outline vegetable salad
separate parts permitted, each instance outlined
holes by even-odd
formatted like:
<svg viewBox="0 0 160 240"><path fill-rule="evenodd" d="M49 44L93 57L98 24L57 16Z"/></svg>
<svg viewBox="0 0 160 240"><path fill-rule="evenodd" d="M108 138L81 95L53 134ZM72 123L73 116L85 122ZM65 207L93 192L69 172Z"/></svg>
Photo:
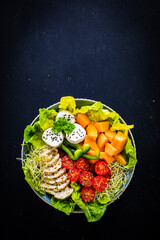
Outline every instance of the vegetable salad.
<svg viewBox="0 0 160 240"><path fill-rule="evenodd" d="M28 150L25 156L23 167L25 178L29 185L38 192L43 195L47 194L50 196L53 207L69 215L75 210L83 211L88 221L91 222L97 221L102 217L106 210L108 204L116 199L124 189L130 174L137 162L136 153L129 135L128 131L134 127L133 125L126 125L120 119L118 113L104 109L102 102L96 102L91 105L77 108L75 99L70 96L60 98L58 110L43 108L39 109L39 116L33 125L28 125L24 131L24 140Z"/></svg>

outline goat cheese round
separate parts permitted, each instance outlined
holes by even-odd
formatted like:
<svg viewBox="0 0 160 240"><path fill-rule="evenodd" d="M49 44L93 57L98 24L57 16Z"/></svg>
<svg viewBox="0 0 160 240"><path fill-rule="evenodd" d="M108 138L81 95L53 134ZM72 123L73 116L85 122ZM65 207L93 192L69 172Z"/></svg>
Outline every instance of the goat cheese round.
<svg viewBox="0 0 160 240"><path fill-rule="evenodd" d="M73 125L75 125L75 129L71 132L73 133L67 134L66 133L66 138L68 142L75 144L79 143L83 141L86 135L86 132L84 128L80 125L76 123Z"/></svg>
<svg viewBox="0 0 160 240"><path fill-rule="evenodd" d="M64 139L64 136L62 132L56 133L51 130L52 128L51 127L47 129L43 132L42 136L42 140L47 144L51 146L56 148L60 146L62 143Z"/></svg>
<svg viewBox="0 0 160 240"><path fill-rule="evenodd" d="M75 119L74 115L73 115L67 111L61 111L57 114L56 118L56 122L59 118L64 118L68 120L69 122L74 123L75 123Z"/></svg>

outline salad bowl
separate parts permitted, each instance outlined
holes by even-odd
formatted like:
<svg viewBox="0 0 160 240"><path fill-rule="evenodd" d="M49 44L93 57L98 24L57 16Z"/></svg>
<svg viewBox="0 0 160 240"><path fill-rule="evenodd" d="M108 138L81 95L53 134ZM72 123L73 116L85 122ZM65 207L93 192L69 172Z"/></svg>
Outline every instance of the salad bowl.
<svg viewBox="0 0 160 240"><path fill-rule="evenodd" d="M116 194L115 193L114 199L109 202L108 202L107 206L108 205L112 203L118 198L122 195L128 186L133 176L135 170L135 166L134 166L128 171L127 176L127 178L125 182ZM80 98L75 98L76 106L77 108L81 108L83 106L89 106L97 102L98 101L88 99ZM32 189L37 195L39 197L46 203L52 206L51 199L52 197L53 196L48 193L47 193L44 195L37 191L33 188L31 187ZM25 144L25 140L23 140L21 151L21 157L22 167L24 167L25 163L25 157L28 151L27 145ZM130 129L128 131L128 135L131 140L133 146L136 151L136 147L134 138ZM57 111L58 111L58 109L60 102L58 102L46 108L50 110L53 109ZM83 213L83 211L76 205L75 209L71 212L74 213ZM103 109L106 109L110 111L111 112L115 112L113 109L106 105L102 103L103 105ZM35 118L31 123L30 125L32 126L33 124L39 120L39 115L35 117ZM126 123L121 116L119 118L121 122L122 123L126 124Z"/></svg>

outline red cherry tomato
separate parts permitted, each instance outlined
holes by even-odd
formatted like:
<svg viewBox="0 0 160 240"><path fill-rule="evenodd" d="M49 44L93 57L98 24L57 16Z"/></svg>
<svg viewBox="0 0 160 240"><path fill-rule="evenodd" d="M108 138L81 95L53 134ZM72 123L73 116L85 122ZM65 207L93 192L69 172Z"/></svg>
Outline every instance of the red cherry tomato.
<svg viewBox="0 0 160 240"><path fill-rule="evenodd" d="M106 161L102 160L100 160L96 162L95 167L95 172L99 175L106 175L109 171L110 170Z"/></svg>
<svg viewBox="0 0 160 240"><path fill-rule="evenodd" d="M93 201L95 197L96 193L95 194L95 190L92 186L90 187L83 187L81 191L81 196L84 201L87 202Z"/></svg>
<svg viewBox="0 0 160 240"><path fill-rule="evenodd" d="M76 163L76 162L71 159L68 155L65 155L62 159L62 166L67 169L70 169L74 168L74 167Z"/></svg>
<svg viewBox="0 0 160 240"><path fill-rule="evenodd" d="M69 170L68 175L68 179L71 181L77 181L78 180L80 175L80 172L77 168L73 168Z"/></svg>
<svg viewBox="0 0 160 240"><path fill-rule="evenodd" d="M101 191L105 190L105 189L107 186L107 179L103 176L96 175L98 176L94 177L93 181L92 179L92 184L95 189L99 191Z"/></svg>
<svg viewBox="0 0 160 240"><path fill-rule="evenodd" d="M82 157L78 159L76 163L76 167L81 171L85 171L89 170L89 161L86 159Z"/></svg>
<svg viewBox="0 0 160 240"><path fill-rule="evenodd" d="M80 175L79 180L80 184L85 187L88 187L92 185L92 181L94 177L92 173L88 171L83 171Z"/></svg>

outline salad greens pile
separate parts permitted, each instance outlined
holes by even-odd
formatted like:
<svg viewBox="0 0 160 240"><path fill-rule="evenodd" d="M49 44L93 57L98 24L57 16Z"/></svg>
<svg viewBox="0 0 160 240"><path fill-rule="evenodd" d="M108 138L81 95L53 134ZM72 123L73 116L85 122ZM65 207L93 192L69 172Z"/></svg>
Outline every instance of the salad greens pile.
<svg viewBox="0 0 160 240"><path fill-rule="evenodd" d="M136 156L136 152L134 148L131 140L128 134L128 130L133 128L133 125L127 125L122 122L118 113L109 111L109 110L104 108L102 102L96 102L89 106L83 106L79 108L76 107L76 102L73 97L67 96L69 97L62 97L60 101L59 107L57 112L55 109L49 109L43 108L39 109L39 117L33 125L29 125L25 128L24 132L24 136L25 144L27 144L28 150L23 168L25 176L25 178L29 185L41 194L45 194L39 187L39 183L43 178L43 174L40 170L41 161L38 158L38 152L47 145L42 139L42 135L45 130L50 127L54 129L58 129L58 126L61 130L65 131L64 125L66 124L62 122L66 120L59 120L56 124L55 122L56 116L58 111L66 110L75 116L79 113L85 113L93 123L106 120L110 122L111 130L121 131L129 137L122 153L122 154L127 163L125 166L122 165L116 161L109 165L113 176L108 183L108 186L106 190L97 194L96 198L94 201L87 203L82 200L80 190L81 186L76 182L71 182L71 186L74 190L71 196L63 200L56 199L52 195L51 201L52 205L57 209L64 212L68 215L75 210L77 206L83 211L86 217L89 222L93 222L99 220L103 215L107 207L108 203L116 199L119 194L124 188L128 177L130 172L137 162ZM66 131L71 131L72 125L71 123L66 130Z"/></svg>

